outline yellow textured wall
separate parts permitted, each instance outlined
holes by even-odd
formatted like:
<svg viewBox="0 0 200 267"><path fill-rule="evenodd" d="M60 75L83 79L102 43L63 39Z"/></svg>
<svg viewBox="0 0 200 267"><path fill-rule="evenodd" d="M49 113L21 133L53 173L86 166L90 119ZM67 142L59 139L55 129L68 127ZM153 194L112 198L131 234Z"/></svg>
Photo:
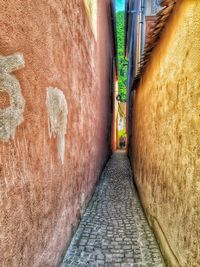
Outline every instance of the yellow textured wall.
<svg viewBox="0 0 200 267"><path fill-rule="evenodd" d="M132 158L135 178L141 198L150 221L156 227L161 239L166 241L162 244L171 266L195 267L200 266L200 0L183 0L178 2L171 17L165 28L158 45L153 52L151 59L137 91L134 106L133 132L132 147L134 151Z"/></svg>

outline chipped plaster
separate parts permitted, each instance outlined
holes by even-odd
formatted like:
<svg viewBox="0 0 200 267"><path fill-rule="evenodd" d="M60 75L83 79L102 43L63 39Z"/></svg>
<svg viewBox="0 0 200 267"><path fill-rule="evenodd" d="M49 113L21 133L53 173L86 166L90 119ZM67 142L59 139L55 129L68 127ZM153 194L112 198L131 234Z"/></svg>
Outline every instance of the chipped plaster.
<svg viewBox="0 0 200 267"><path fill-rule="evenodd" d="M60 89L56 88L49 87L48 89L47 87L47 94L46 103L48 111L49 120L48 124L49 128L49 136L52 137L57 138L58 157L61 159L63 165L64 161L65 143L65 137L67 125L67 117L68 113L67 102L65 97L63 93Z"/></svg>

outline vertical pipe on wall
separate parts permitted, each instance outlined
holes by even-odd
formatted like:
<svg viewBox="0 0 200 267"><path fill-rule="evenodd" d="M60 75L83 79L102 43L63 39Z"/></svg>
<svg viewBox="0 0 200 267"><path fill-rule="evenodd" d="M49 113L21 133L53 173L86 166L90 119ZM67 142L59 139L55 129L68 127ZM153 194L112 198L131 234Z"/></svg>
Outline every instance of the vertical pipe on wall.
<svg viewBox="0 0 200 267"><path fill-rule="evenodd" d="M141 55L143 54L145 41L145 0L141 0L141 27L142 25L141 30Z"/></svg>

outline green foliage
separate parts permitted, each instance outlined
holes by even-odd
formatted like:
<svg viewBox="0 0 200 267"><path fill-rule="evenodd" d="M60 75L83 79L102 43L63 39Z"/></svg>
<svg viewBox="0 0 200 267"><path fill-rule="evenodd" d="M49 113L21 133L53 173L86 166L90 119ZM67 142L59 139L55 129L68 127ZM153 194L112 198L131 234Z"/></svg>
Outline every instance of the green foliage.
<svg viewBox="0 0 200 267"><path fill-rule="evenodd" d="M122 101L125 102L126 102L126 92L127 74L127 62L124 58L124 12L122 11L120 11L116 13L117 34L118 50L118 83L119 93L122 97Z"/></svg>

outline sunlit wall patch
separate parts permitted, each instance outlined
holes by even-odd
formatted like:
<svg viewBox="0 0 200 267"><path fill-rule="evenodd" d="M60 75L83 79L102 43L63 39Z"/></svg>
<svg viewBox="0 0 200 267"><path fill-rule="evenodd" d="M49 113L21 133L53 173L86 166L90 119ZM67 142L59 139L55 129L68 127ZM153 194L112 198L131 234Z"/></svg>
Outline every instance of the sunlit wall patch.
<svg viewBox="0 0 200 267"><path fill-rule="evenodd" d="M98 7L97 0L84 0L84 1L86 8L90 21L92 29L94 35L96 40L97 40L97 11Z"/></svg>
<svg viewBox="0 0 200 267"><path fill-rule="evenodd" d="M65 97L63 93L60 89L51 87L47 87L47 93L46 102L48 114L48 122L49 136L52 137L57 138L58 157L61 161L63 165L64 162L65 144L65 136L67 128L67 117L68 113L67 102Z"/></svg>
<svg viewBox="0 0 200 267"><path fill-rule="evenodd" d="M23 116L25 101L22 95L21 91L21 87L19 82L14 75L11 74L11 73L24 67L24 58L21 53L17 53L12 55L6 56L0 56L0 141L9 141L9 139L15 137L16 127L22 123L24 119Z"/></svg>

